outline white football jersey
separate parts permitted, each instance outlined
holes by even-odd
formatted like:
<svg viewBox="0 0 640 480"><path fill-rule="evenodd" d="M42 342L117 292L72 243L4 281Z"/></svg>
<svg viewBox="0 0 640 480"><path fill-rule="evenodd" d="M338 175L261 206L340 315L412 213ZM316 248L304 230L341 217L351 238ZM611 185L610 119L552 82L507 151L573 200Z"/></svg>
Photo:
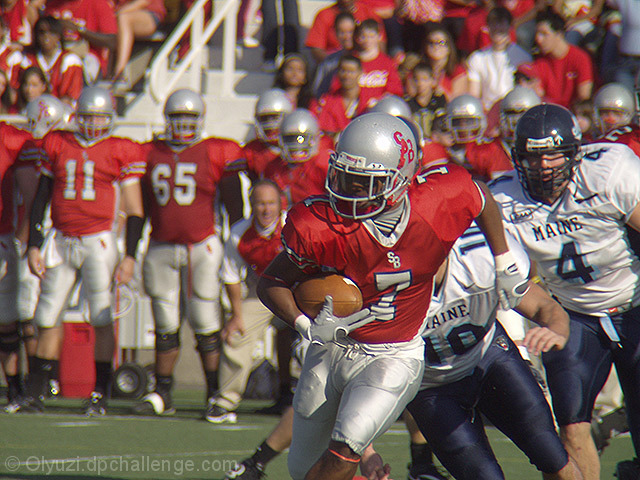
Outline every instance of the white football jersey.
<svg viewBox="0 0 640 480"><path fill-rule="evenodd" d="M427 388L457 381L471 374L493 340L495 329L495 322L499 299L496 289L495 263L491 252L480 229L474 223L455 243L448 257L447 271L439 288L434 292L428 312L424 330L422 334L425 341L425 371L421 388ZM507 233L507 241L521 272L528 272L530 267L527 254L517 240Z"/></svg>
<svg viewBox="0 0 640 480"><path fill-rule="evenodd" d="M640 262L629 246L624 226L629 216L640 202L640 160L626 145L597 143L581 147L584 156L566 190L554 204L549 206L531 199L521 185L515 172L511 172L493 182L490 187L497 202L501 205L505 224L526 248L532 261L537 263L539 273L550 290L566 308L585 314L604 316L619 309L640 304L640 291L637 287L640 270Z"/></svg>

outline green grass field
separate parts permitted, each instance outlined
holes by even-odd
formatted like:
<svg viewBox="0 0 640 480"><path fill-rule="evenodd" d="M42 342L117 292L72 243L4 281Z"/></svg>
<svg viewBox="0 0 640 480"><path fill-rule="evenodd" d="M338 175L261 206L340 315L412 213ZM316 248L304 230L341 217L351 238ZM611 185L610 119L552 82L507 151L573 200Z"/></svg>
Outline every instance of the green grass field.
<svg viewBox="0 0 640 480"><path fill-rule="evenodd" d="M252 413L265 403L246 402L241 406L238 424L215 426L202 420L202 393L193 391L179 391L174 395L178 411L174 417L155 418L130 415L131 401L113 400L107 417L86 419L81 413L81 400L57 399L49 401L45 414L0 415L0 479L44 479L67 480L94 479L221 479L233 462L249 456L277 422L277 418ZM542 478L522 453L495 429L489 428L489 436L507 479L524 480ZM394 480L405 479L408 459L408 436L402 424L398 423L375 444L376 448L391 465ZM616 462L634 456L629 436L614 439L602 456L602 480L612 479ZM267 471L269 479L287 479L286 456L282 455L269 464Z"/></svg>

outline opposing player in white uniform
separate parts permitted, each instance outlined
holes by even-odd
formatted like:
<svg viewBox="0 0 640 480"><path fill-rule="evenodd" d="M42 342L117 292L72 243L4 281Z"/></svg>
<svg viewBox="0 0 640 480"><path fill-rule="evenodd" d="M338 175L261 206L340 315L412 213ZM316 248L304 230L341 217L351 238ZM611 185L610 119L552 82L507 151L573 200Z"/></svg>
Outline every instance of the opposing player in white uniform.
<svg viewBox="0 0 640 480"><path fill-rule="evenodd" d="M480 230L472 225L457 242L435 277L435 289L428 312L423 337L425 341L425 370L420 391L408 408L442 464L457 480L500 480L505 478L487 440L480 413L484 414L493 424L514 441L547 479L569 479L580 478L577 468L570 460L556 432L549 406L529 368L520 356L517 348L495 317L499 302L491 253ZM532 284L516 308L521 313L537 322L540 326L529 330L523 343L535 354L564 346L569 335L569 318L562 308L541 287ZM529 264L526 253L512 236L508 234L507 239L521 271L529 271Z"/></svg>
<svg viewBox="0 0 640 480"><path fill-rule="evenodd" d="M625 398L632 439L638 456L640 444L640 365L637 353L640 342L640 296L639 282L640 262L630 247L624 224L640 229L640 159L625 145L597 143L580 147L581 133L576 119L569 111L557 105L548 104L534 107L525 113L518 123L513 156L516 170L494 181L491 188L502 208L506 224L526 248L550 291L569 313L571 320L569 341L563 350L543 354L554 410L564 443L571 456L575 458L586 480L599 478L600 468L598 455L590 434L590 424L594 402L608 375L612 361L616 366ZM619 479L638 478L640 465L627 461L619 466ZM628 478L620 468L635 471Z"/></svg>

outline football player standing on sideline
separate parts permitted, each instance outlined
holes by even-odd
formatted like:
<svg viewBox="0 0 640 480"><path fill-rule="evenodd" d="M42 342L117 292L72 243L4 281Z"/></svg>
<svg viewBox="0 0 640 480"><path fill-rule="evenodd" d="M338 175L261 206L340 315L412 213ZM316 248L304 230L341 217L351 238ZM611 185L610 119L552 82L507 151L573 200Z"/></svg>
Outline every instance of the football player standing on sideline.
<svg viewBox="0 0 640 480"><path fill-rule="evenodd" d="M424 345L420 333L431 293L433 277L455 241L476 216L486 232L496 258L499 290L505 305L515 306L526 290L526 279L519 271L507 247L499 211L493 199L462 169L452 165L425 172L410 189L419 164L418 141L406 120L382 113L370 113L357 118L347 126L330 161L326 182L328 195L309 198L291 208L283 233L284 252L277 256L264 273L258 285L258 294L267 307L313 343L308 351L294 399L293 441L288 459L290 473L294 479L351 479L366 447L395 421L417 392L424 367ZM293 284L325 271L335 271L352 279L362 290L365 308L346 318L333 317L332 298L327 296L323 310L312 320L297 308L292 291Z"/></svg>
<svg viewBox="0 0 640 480"><path fill-rule="evenodd" d="M139 178L143 171L141 147L130 140L110 136L115 117L114 100L109 91L98 87L86 87L80 96L76 110L78 132L52 131L44 139L40 182L32 205L28 257L31 271L41 278L41 291L33 320L38 328L38 343L28 384L29 397L11 407L11 411L43 410L41 397L58 360L61 341L59 323L70 293L80 273L89 302L90 320L95 332L95 353L96 383L85 411L86 415L104 415L112 378L112 362L115 344L111 306L111 287L113 282L126 283L132 278L135 262L135 252L143 227L143 208ZM123 206L127 216L126 255L119 263L113 226L116 207L116 181L120 186ZM45 256L41 250L43 243L42 230L46 207L50 202L53 233L49 239L51 243Z"/></svg>
<svg viewBox="0 0 640 480"><path fill-rule="evenodd" d="M513 156L516 170L496 180L491 187L496 199L501 204L506 224L528 251L547 287L568 312L571 320L569 341L563 350L546 352L542 356L561 437L568 452L576 460L585 480L600 479L600 462L590 431L594 402L606 379L614 362L625 398L630 430L636 453L640 458L640 365L637 352L640 341L640 290L638 286L640 262L629 246L624 224L640 229L640 159L625 145L597 143L581 146L581 132L575 117L565 108L552 104L543 104L528 110L517 123ZM619 480L638 479L640 474L638 460L618 463L617 476Z"/></svg>
<svg viewBox="0 0 640 480"><path fill-rule="evenodd" d="M218 184L223 175L236 173L233 168L244 165L242 151L235 141L216 138L200 139L206 109L200 95L188 89L180 89L169 95L164 108L166 127L165 137L145 144L146 174L142 177L146 211L152 226L149 245L143 266L143 277L145 289L151 300L156 336L155 391L146 396L134 409L139 413L171 414L175 411L171 399L174 367L179 354L180 298L181 288L188 288L187 316L194 331L206 379L208 405L205 418L209 416L218 387L217 375L220 351L221 307L218 275L223 257L223 247L215 231L214 201Z"/></svg>

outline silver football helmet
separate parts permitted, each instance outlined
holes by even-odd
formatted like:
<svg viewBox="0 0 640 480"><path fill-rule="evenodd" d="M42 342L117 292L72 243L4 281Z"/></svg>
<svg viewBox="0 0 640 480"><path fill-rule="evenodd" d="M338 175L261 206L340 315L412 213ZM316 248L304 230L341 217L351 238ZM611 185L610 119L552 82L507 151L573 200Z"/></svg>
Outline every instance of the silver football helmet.
<svg viewBox="0 0 640 480"><path fill-rule="evenodd" d="M84 88L77 102L76 111L76 121L80 135L87 140L97 140L110 135L113 128L116 114L115 109L115 101L110 91L105 88L94 86Z"/></svg>
<svg viewBox="0 0 640 480"><path fill-rule="evenodd" d="M452 99L447 106L445 122L449 131L453 136L456 143L469 143L478 139L482 136L487 124L485 115L481 101L472 95L465 94Z"/></svg>
<svg viewBox="0 0 640 480"><path fill-rule="evenodd" d="M51 129L63 129L70 126L73 120L74 114L73 109L69 106L50 94L44 94L27 103L26 112L28 127L34 138L40 139L46 135Z"/></svg>
<svg viewBox="0 0 640 480"><path fill-rule="evenodd" d="M165 140L172 144L181 145L188 145L198 140L202 132L204 122L205 106L201 96L197 93L187 88L174 91L167 99L164 107L165 125Z"/></svg>
<svg viewBox="0 0 640 480"><path fill-rule="evenodd" d="M258 137L265 143L278 144L280 128L284 116L292 112L294 107L289 98L283 90L276 88L265 91L259 98L256 104L255 111L255 126Z"/></svg>
<svg viewBox="0 0 640 480"><path fill-rule="evenodd" d="M530 108L540 104L541 100L534 90L530 88L522 86L516 86L501 100L500 107L500 129L502 138L507 144L512 145L514 141L516 125L521 116Z"/></svg>
<svg viewBox="0 0 640 480"><path fill-rule="evenodd" d="M411 109L406 101L400 97L395 95L386 95L379 100L375 105L368 109L369 114L375 112L382 113L386 113L397 117L412 118L412 113Z"/></svg>
<svg viewBox="0 0 640 480"><path fill-rule="evenodd" d="M309 111L305 109L299 108L285 116L280 127L279 142L283 157L288 163L295 164L305 162L316 155L318 151L320 132L319 124L315 116Z"/></svg>
<svg viewBox="0 0 640 480"><path fill-rule="evenodd" d="M627 125L631 123L635 114L635 101L632 93L625 85L618 83L609 83L599 89L593 99L594 117L595 125L603 135L616 128Z"/></svg>
<svg viewBox="0 0 640 480"><path fill-rule="evenodd" d="M335 212L343 217L355 219L366 219L377 215L396 203L408 189L419 167L417 142L413 131L405 119L384 113L367 113L352 120L341 134L336 149L329 161L329 167L325 187L328 191L331 204Z"/></svg>

